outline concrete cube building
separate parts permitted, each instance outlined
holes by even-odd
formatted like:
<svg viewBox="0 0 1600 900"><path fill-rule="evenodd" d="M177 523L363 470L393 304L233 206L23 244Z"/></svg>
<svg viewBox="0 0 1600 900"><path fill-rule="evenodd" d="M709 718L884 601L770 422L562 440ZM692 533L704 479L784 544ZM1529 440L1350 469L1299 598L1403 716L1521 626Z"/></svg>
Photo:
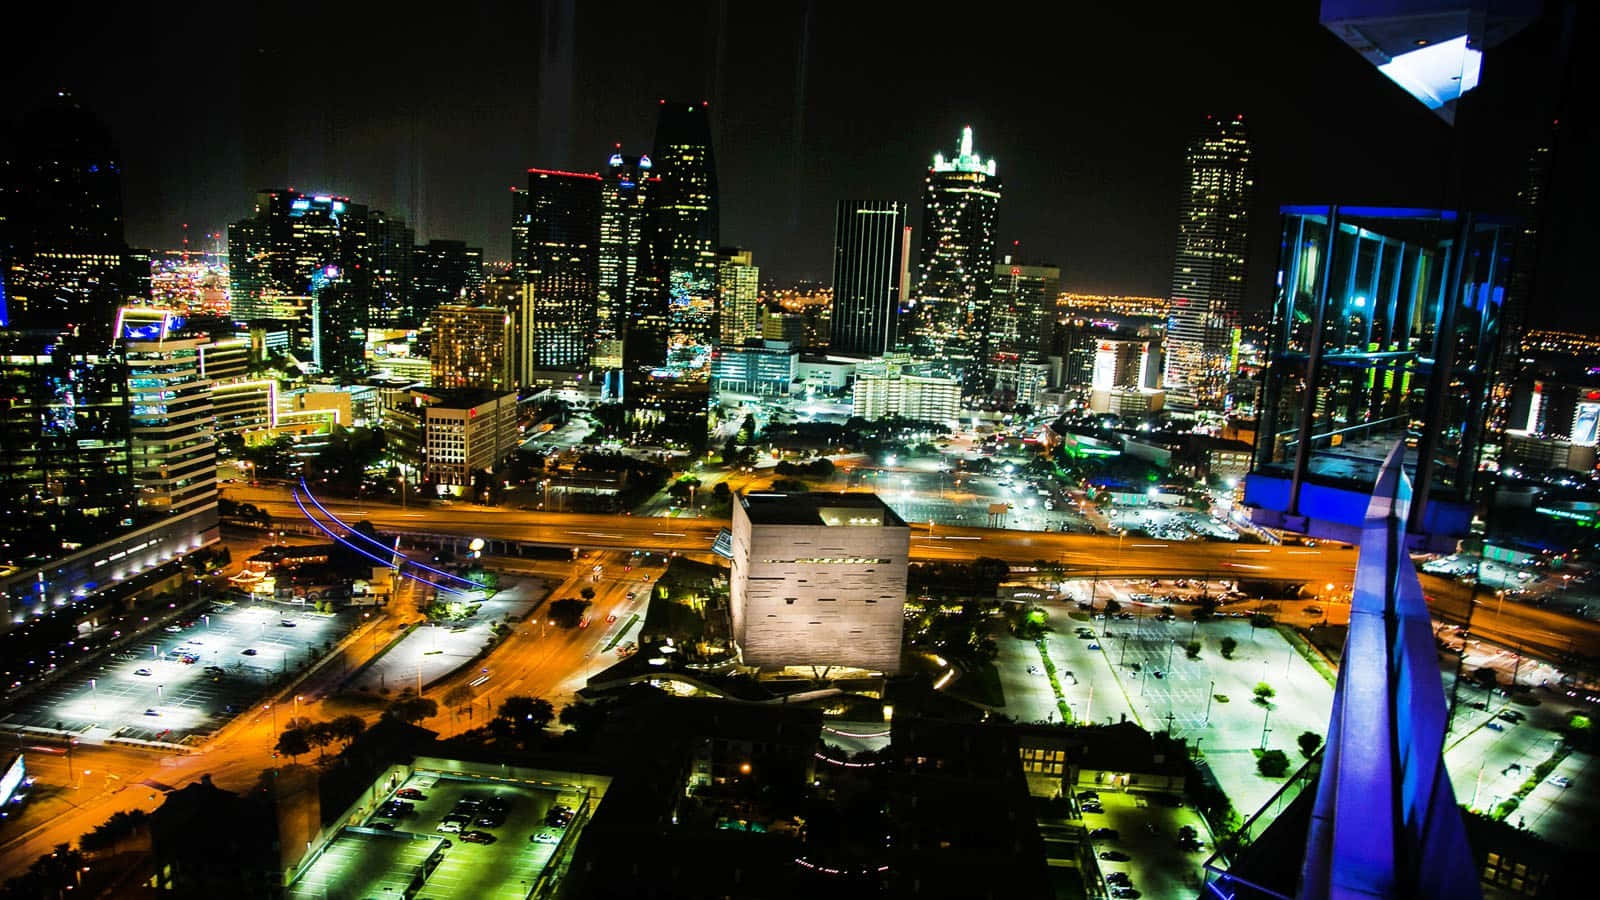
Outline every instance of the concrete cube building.
<svg viewBox="0 0 1600 900"><path fill-rule="evenodd" d="M746 664L768 668L791 666L840 666L894 674L899 668L910 534L908 525L873 493L754 493L737 497L733 508L731 594L734 636Z"/></svg>

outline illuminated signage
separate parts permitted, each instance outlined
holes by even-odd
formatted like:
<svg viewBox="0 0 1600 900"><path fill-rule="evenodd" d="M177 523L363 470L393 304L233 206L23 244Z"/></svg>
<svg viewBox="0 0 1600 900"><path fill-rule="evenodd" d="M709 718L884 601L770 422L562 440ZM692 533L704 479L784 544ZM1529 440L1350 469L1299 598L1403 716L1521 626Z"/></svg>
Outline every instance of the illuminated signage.
<svg viewBox="0 0 1600 900"><path fill-rule="evenodd" d="M292 200L291 207L294 210L303 211L309 209L311 204L310 201L302 199Z"/></svg>

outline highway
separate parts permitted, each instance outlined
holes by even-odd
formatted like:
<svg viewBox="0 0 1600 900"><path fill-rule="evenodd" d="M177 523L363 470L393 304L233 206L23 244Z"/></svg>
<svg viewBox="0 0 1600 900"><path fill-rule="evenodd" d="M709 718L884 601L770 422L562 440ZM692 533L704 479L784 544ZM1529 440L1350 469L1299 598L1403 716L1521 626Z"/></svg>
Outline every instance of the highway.
<svg viewBox="0 0 1600 900"><path fill-rule="evenodd" d="M1331 545L1315 548L1206 542L1172 542L1134 536L1088 535L929 525L919 523L912 526L912 560L966 561L983 555L1021 564L1044 560L1064 564L1072 575L1110 577L1155 575L1274 579L1349 583L1357 553ZM728 520L707 517L666 519L634 516L525 511L460 504L418 510L388 503L322 499L328 511L351 524L364 519L382 531L396 533L448 534L553 546L654 551L705 552ZM304 521L286 486L225 487L228 498L260 506L277 520Z"/></svg>

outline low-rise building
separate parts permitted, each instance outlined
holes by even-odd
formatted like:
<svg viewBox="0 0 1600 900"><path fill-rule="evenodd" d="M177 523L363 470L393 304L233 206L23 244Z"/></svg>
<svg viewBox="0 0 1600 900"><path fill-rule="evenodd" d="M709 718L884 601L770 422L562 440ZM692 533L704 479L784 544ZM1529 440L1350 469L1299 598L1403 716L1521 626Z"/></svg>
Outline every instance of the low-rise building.
<svg viewBox="0 0 1600 900"><path fill-rule="evenodd" d="M768 396L787 395L797 376L799 353L795 347L787 342L774 340L750 340L740 346L719 348L713 355L712 368L712 381L717 390Z"/></svg>

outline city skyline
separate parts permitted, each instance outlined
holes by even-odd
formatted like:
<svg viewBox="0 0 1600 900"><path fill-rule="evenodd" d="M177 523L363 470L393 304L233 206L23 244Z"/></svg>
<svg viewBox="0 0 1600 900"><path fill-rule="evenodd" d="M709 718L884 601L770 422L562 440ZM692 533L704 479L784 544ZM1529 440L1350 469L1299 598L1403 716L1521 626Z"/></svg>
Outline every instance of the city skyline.
<svg viewBox="0 0 1600 900"><path fill-rule="evenodd" d="M352 196L404 218L423 240L443 236L486 248L486 259L510 256L502 197L528 166L599 172L615 144L646 146L656 99L681 96L708 99L724 198L724 240L750 247L777 280L829 277L833 204L854 195L913 201L925 147L944 144L943 135L970 124L1005 164L1018 191L997 236L1004 246L1021 239L1025 255L1059 261L1067 288L1125 294L1164 294L1184 140L1206 113L1242 112L1262 147L1283 146L1348 165L1336 183L1309 182L1284 162L1264 162L1252 216L1271 218L1277 201L1320 199L1362 182L1379 202L1419 184L1436 193L1446 187L1435 174L1378 164L1390 138L1445 152L1448 128L1410 116L1409 98L1375 76L1349 92L1316 81L1302 87L1327 116L1295 111L1261 75L1271 62L1240 62L1237 54L1284 27L1305 38L1289 42L1338 74L1358 75L1362 63L1316 26L1314 8L1275 11L1232 31L1188 13L1174 29L1216 37L1177 89L1161 70L1094 46L1062 78L1028 53L1003 58L975 49L973 81L910 98L896 88L878 125L848 91L877 70L829 66L850 54L856 22L824 8L694 14L650 24L668 30L621 69L599 78L596 23L580 8L566 21L558 4L546 18L501 22L510 34L548 28L577 48L509 67L505 80L462 95L459 79L487 64L447 50L390 97L319 83L313 108L289 102L305 77L264 47L237 73L216 76L238 104L196 103L196 128L228 135L228 152L214 155L166 127L156 133L108 95L155 91L182 72L163 70L108 84L98 67L123 52L107 33L75 46L104 50L95 66L65 67L74 54L24 67L5 81L15 97L36 98L67 88L106 118L124 153L129 241L136 246L176 246L184 221L196 240L244 213L239 198L271 185ZM783 47L781 64L752 79L744 36L806 24L801 47ZM489 21L441 22L440 46L495 45ZM1264 305L1273 252L1265 240L1254 242L1246 306ZM1070 23L1085 30L1126 28L1118 13L1081 12ZM1081 87L1095 64L1114 65L1123 74L1093 96ZM1188 39L1150 35L1148 52L1188 48ZM410 39L381 28L371 39L398 48ZM688 33L725 51L702 59ZM189 25L175 24L158 41L176 40ZM1348 126L1357 109L1373 131ZM614 24L636 45L637 25ZM587 101L576 109L569 96L581 86ZM455 141L462 128L481 141Z"/></svg>

